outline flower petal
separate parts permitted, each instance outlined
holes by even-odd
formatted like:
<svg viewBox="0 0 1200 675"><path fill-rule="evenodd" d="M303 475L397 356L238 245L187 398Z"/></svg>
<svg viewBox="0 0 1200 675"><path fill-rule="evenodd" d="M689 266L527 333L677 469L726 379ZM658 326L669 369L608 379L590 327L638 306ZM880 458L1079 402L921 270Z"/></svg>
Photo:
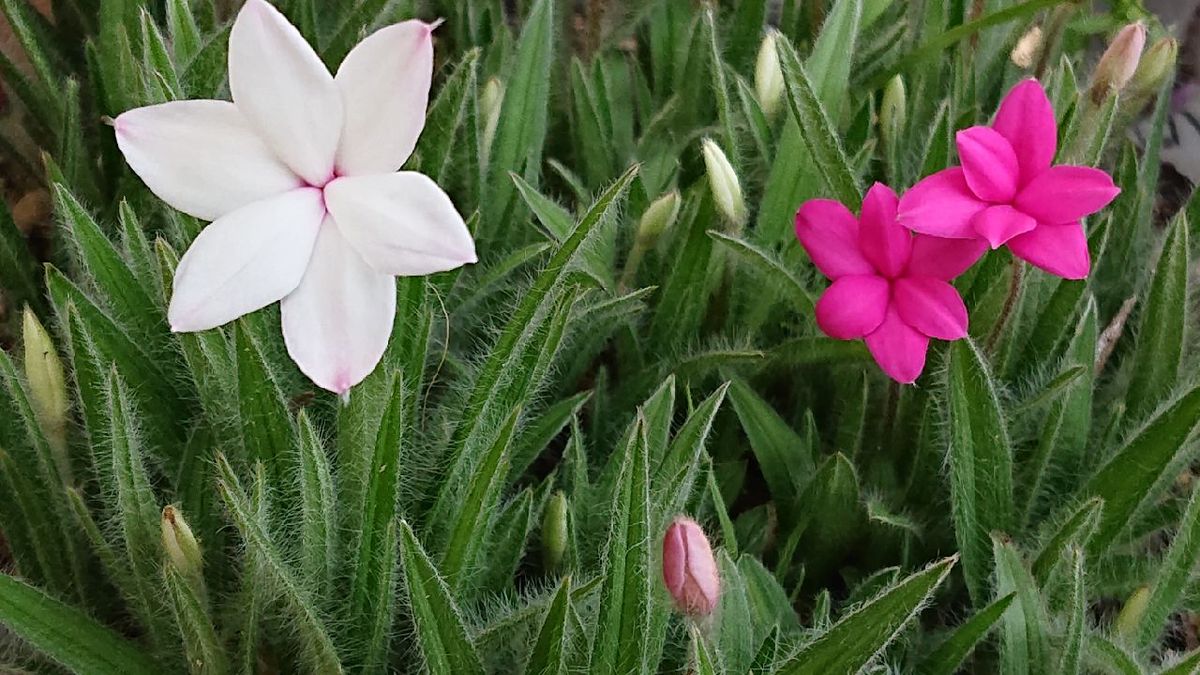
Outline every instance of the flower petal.
<svg viewBox="0 0 1200 675"><path fill-rule="evenodd" d="M929 277L908 277L894 281L894 304L902 320L910 326L930 337L946 340L955 340L966 336L968 324L968 311L957 290L947 282Z"/></svg>
<svg viewBox="0 0 1200 675"><path fill-rule="evenodd" d="M252 203L218 219L202 230L182 258L176 270L168 316L172 330L178 332L200 331L218 326L277 301L295 289L304 275L324 213L320 190L300 188L272 198Z"/></svg>
<svg viewBox="0 0 1200 675"><path fill-rule="evenodd" d="M989 127L978 126L957 132L956 143L966 182L975 195L982 200L995 203L1009 202L1016 193L1020 176L1017 158L1012 146L1004 137Z"/></svg>
<svg viewBox="0 0 1200 675"><path fill-rule="evenodd" d="M899 274L907 264L910 257L912 234L895 220L899 198L887 185L877 183L868 191L863 203L859 226L859 245L863 254L881 274L887 277L893 277Z"/></svg>
<svg viewBox="0 0 1200 675"><path fill-rule="evenodd" d="M394 172L402 166L412 152L424 126L433 66L432 26L416 19L379 29L353 48L339 67L335 80L342 94L345 115L336 164L339 175L357 175Z"/></svg>
<svg viewBox="0 0 1200 675"><path fill-rule="evenodd" d="M1050 166L1057 152L1057 123L1052 105L1040 83L1035 79L1027 79L1014 87L1002 101L991 127L1007 139L1015 152L1020 170L1020 188Z"/></svg>
<svg viewBox="0 0 1200 675"><path fill-rule="evenodd" d="M1038 225L1037 221L1021 212L1007 205L998 205L989 207L975 216L972 220L972 225L979 236L986 240L994 250L1014 237L1032 230Z"/></svg>
<svg viewBox="0 0 1200 675"><path fill-rule="evenodd" d="M1050 225L1042 224L1029 233L1016 237L1008 243L1010 251L1018 257L1037 267L1062 278L1075 280L1086 278L1090 272L1090 254L1086 236L1080 222L1061 225Z"/></svg>
<svg viewBox="0 0 1200 675"><path fill-rule="evenodd" d="M858 339L874 331L883 320L889 302L889 285L887 280L878 276L845 276L833 282L817 303L815 310L818 325L824 333L836 339Z"/></svg>
<svg viewBox="0 0 1200 675"><path fill-rule="evenodd" d="M417 276L450 270L477 261L473 238L448 196L429 178L417 172L397 172L377 175L338 178L325 187L326 201L344 237L372 267L381 272L399 276Z"/></svg>
<svg viewBox="0 0 1200 675"><path fill-rule="evenodd" d="M950 281L959 276L974 264L988 249L987 243L980 239L949 239L924 235L916 235L913 240L913 251L907 270L908 276L927 276L946 281Z"/></svg>
<svg viewBox="0 0 1200 675"><path fill-rule="evenodd" d="M908 325L901 319L894 305L889 307L884 320L878 328L865 339L867 347L882 370L890 377L900 383L907 384L914 382L920 375L924 368L929 338Z"/></svg>
<svg viewBox="0 0 1200 675"><path fill-rule="evenodd" d="M859 224L854 215L843 205L837 201L825 199L815 199L803 203L797 212L795 220L796 234L816 267L829 278L834 279L850 275L872 275L876 273L874 268L863 255L859 248Z"/></svg>
<svg viewBox="0 0 1200 675"><path fill-rule="evenodd" d="M117 143L129 165L158 197L180 211L204 220L215 220L247 204L299 187L303 182L277 158L252 129L234 105L226 101L194 100L173 102L133 109L118 116L114 121Z"/></svg>
<svg viewBox="0 0 1200 675"><path fill-rule="evenodd" d="M948 238L975 238L976 234L970 220L989 205L976 197L967 185L962 167L955 167L941 171L923 179L907 191L900 200L897 218L901 225L919 233Z"/></svg>
<svg viewBox="0 0 1200 675"><path fill-rule="evenodd" d="M334 218L330 215L322 224L308 269L298 287L283 299L281 306L282 329L288 352L301 370L320 387L342 395L363 380L377 365L386 349L393 325L396 308L395 280L391 276L372 269L343 237Z"/></svg>
<svg viewBox="0 0 1200 675"><path fill-rule="evenodd" d="M322 186L333 175L334 161L343 124L343 109L341 95L332 77L320 59L292 24L277 10L264 0L247 0L234 23L229 40L229 83L234 103L269 146L292 170L314 186Z"/></svg>
<svg viewBox="0 0 1200 675"><path fill-rule="evenodd" d="M1052 167L1045 171L1023 188L1014 201L1015 207L1042 223L1053 224L1070 223L1100 210L1110 203L1120 192L1106 172L1092 167L1061 165Z"/></svg>

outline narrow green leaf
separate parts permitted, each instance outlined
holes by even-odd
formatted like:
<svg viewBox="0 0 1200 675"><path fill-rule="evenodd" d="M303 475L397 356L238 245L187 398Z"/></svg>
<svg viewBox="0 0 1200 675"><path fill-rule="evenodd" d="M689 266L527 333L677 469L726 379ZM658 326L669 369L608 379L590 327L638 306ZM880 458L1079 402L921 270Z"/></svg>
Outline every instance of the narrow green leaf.
<svg viewBox="0 0 1200 675"><path fill-rule="evenodd" d="M455 151L463 141L463 127L474 113L473 107L477 84L478 63L480 52L478 47L465 53L452 72L441 85L438 95L430 104L424 131L418 140L414 155L420 158L420 171L433 178L438 184L443 184L454 162ZM474 149L469 147L467 155L475 156Z"/></svg>
<svg viewBox="0 0 1200 675"><path fill-rule="evenodd" d="M1104 504L1103 500L1097 497L1093 497L1082 504L1057 530L1045 545L1031 567L1034 577L1039 585L1044 585L1049 579L1054 568L1063 558L1070 545L1086 546L1099 523Z"/></svg>
<svg viewBox="0 0 1200 675"><path fill-rule="evenodd" d="M336 516L336 493L327 456L316 430L305 411L301 411L298 417L300 458L298 462L301 490L301 527L300 548L302 556L302 575L314 583L318 598L327 599L331 590L338 561L338 534Z"/></svg>
<svg viewBox="0 0 1200 675"><path fill-rule="evenodd" d="M917 670L920 675L953 675L960 670L963 663L979 643L989 634L993 627L1015 599L1016 593L1009 593L980 610L959 626L927 657L923 660Z"/></svg>
<svg viewBox="0 0 1200 675"><path fill-rule="evenodd" d="M802 487L808 483L815 470L813 455L814 450L761 398L744 382L734 380L730 389L731 400L773 497L780 503L781 511L787 513L797 501Z"/></svg>
<svg viewBox="0 0 1200 675"><path fill-rule="evenodd" d="M176 626L182 638L184 653L190 672L202 675L220 675L228 671L224 646L218 638L206 605L193 586L171 565L166 565L164 571L165 584Z"/></svg>
<svg viewBox="0 0 1200 675"><path fill-rule="evenodd" d="M848 56L857 53L854 49L860 26L868 23L864 18L864 0L838 0L829 12L806 64L806 69L812 80L813 87L821 103L835 116L841 112L843 100L848 97L850 76L853 59Z"/></svg>
<svg viewBox="0 0 1200 675"><path fill-rule="evenodd" d="M812 292L805 287L775 256L762 248L729 234L711 230L707 234L733 252L754 272L757 278L767 283L777 294L782 299L790 303L801 316L810 316L815 306L815 298Z"/></svg>
<svg viewBox="0 0 1200 675"><path fill-rule="evenodd" d="M455 605L446 584L426 554L407 522L402 520L400 537L404 578L416 634L416 641L420 648L429 673L480 674L484 671L458 609Z"/></svg>
<svg viewBox="0 0 1200 675"><path fill-rule="evenodd" d="M882 593L871 601L845 616L811 643L789 658L777 672L781 675L826 675L832 673L857 673L874 660L899 634L907 624L917 616L930 600L934 592L949 574L957 558L952 556L910 576Z"/></svg>
<svg viewBox="0 0 1200 675"><path fill-rule="evenodd" d="M1140 616L1134 637L1134 645L1140 650L1146 650L1159 639L1171 613L1178 609L1193 573L1200 564L1200 490L1193 490L1186 510L1179 524L1166 556L1156 568L1157 572L1153 581L1149 600Z"/></svg>
<svg viewBox="0 0 1200 675"><path fill-rule="evenodd" d="M99 675L151 675L162 672L162 667L148 658L141 649L109 629L98 624L79 610L64 604L38 589L7 575L0 575L0 621L40 651L75 672Z"/></svg>
<svg viewBox="0 0 1200 675"><path fill-rule="evenodd" d="M1012 451L1003 412L995 384L982 355L971 340L962 340L951 345L949 372L945 391L948 422L951 504L956 534L963 560L963 570L972 599L976 605L982 605L987 594L993 564L991 532L1012 530L1013 513Z"/></svg>
<svg viewBox="0 0 1200 675"><path fill-rule="evenodd" d="M1060 654L1057 671L1063 675L1073 675L1081 672L1084 640L1088 626L1089 600L1085 583L1086 579L1086 570L1083 549L1073 545L1068 551L1065 562L1069 570L1070 590L1068 624Z"/></svg>
<svg viewBox="0 0 1200 675"><path fill-rule="evenodd" d="M1128 413L1135 420L1142 419L1165 399L1176 383L1184 353L1184 337L1188 319L1188 281L1189 259L1188 224L1186 216L1180 215L1172 222L1150 285L1149 294L1144 308L1131 368L1132 376L1125 399Z"/></svg>
<svg viewBox="0 0 1200 675"><path fill-rule="evenodd" d="M239 416L244 444L249 462L260 461L267 468L272 492L280 492L283 503L294 503L294 463L296 440L295 430L282 393L271 372L261 348L253 336L247 318L242 318L235 324L234 339L236 366L237 371Z"/></svg>
<svg viewBox="0 0 1200 675"><path fill-rule="evenodd" d="M6 295L11 295L13 303L27 302L38 308L44 306L38 283L36 260L24 236L15 224L7 205L0 205L0 286L5 289Z"/></svg>
<svg viewBox="0 0 1200 675"><path fill-rule="evenodd" d="M389 666L394 619L396 611L399 574L399 562L396 519L388 520L381 536L380 549L382 553L374 562L382 566L374 572L379 581L379 597L375 598L373 608L373 615L370 619L367 645L365 650L364 673L387 673L391 671Z"/></svg>
<svg viewBox="0 0 1200 675"><path fill-rule="evenodd" d="M692 647L696 675L718 675L717 661L703 634L697 625L693 623L689 627L689 634Z"/></svg>
<svg viewBox="0 0 1200 675"><path fill-rule="evenodd" d="M181 65L189 63L201 49L201 37L200 32L188 0L166 0L166 17L175 63Z"/></svg>
<svg viewBox="0 0 1200 675"><path fill-rule="evenodd" d="M568 626L568 610L570 606L570 598L571 576L563 578L547 610L524 672L528 675L561 675L567 672L566 649L566 641Z"/></svg>
<svg viewBox="0 0 1200 675"><path fill-rule="evenodd" d="M558 436L571 420L590 399L592 392L586 391L572 395L549 406L525 428L521 430L515 442L510 458L510 478L520 477L554 439Z"/></svg>
<svg viewBox="0 0 1200 675"><path fill-rule="evenodd" d="M1049 649L1047 643L1047 622L1040 592L1030 572L1015 547L1001 535L997 534L993 538L996 572L996 593L1002 595L1015 593L1016 601L1004 614L1002 621L1001 664L1005 673L1046 673L1049 666Z"/></svg>

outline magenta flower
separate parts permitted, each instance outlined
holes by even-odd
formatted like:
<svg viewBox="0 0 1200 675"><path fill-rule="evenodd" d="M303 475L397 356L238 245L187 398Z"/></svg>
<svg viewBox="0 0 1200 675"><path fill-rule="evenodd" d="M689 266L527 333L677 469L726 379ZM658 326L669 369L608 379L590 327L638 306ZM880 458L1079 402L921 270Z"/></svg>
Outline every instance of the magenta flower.
<svg viewBox="0 0 1200 675"><path fill-rule="evenodd" d="M1106 172L1085 166L1052 165L1057 149L1057 125L1051 104L1038 80L1031 79L1018 84L1003 100L991 127L977 126L957 132L957 145L961 166L943 170L916 183L900 201L898 221L918 233L949 238L984 238L993 249L1007 244L1012 254L1052 274L1069 279L1083 279L1090 272L1090 257L1081 219L1107 206L1120 191Z"/></svg>
<svg viewBox="0 0 1200 675"><path fill-rule="evenodd" d="M971 266L987 248L981 239L931 237L909 232L897 222L898 197L888 186L877 183L867 192L859 220L840 202L820 198L803 203L796 215L796 234L817 268L833 281L816 306L817 325L832 338L847 340L863 338L873 357L886 374L900 383L913 383L924 368L929 339L957 340L967 335L968 315L962 298L949 282Z"/></svg>

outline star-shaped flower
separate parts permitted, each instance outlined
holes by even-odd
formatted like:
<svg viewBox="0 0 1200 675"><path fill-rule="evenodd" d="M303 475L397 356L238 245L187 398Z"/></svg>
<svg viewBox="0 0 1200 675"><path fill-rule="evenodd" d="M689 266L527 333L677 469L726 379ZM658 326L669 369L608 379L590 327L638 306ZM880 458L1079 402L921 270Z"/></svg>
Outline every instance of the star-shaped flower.
<svg viewBox="0 0 1200 675"><path fill-rule="evenodd" d="M1083 279L1090 272L1090 257L1081 219L1104 208L1120 192L1106 172L1090 167L1052 164L1057 151L1057 124L1051 104L1038 80L1029 79L1017 85L1003 100L991 127L977 126L958 132L956 140L961 166L945 169L918 182L901 198L898 219L903 225L919 233L948 238L984 238L994 249L1006 244L1014 255L1048 272L1069 279Z"/></svg>
<svg viewBox="0 0 1200 675"><path fill-rule="evenodd" d="M177 268L168 316L172 331L185 332L209 329L281 300L282 328L288 352L303 372L321 387L342 394L366 377L379 362L389 340L396 309L395 276L429 275L477 261L473 239L448 196L428 176L399 170L412 152L424 125L432 71L432 26L416 20L388 26L367 37L348 54L334 77L292 24L264 0L247 0L231 29L229 48L229 83L233 102L214 100L179 101L129 110L114 120L117 142L128 163L158 197L181 211L211 222L192 243Z"/></svg>
<svg viewBox="0 0 1200 675"><path fill-rule="evenodd" d="M796 215L796 234L817 268L833 281L815 307L818 326L830 337L845 340L864 338L869 351L886 374L900 383L913 383L923 370L930 338L956 340L967 336L968 314L960 294L949 282L975 263L987 248L981 240L942 238L910 233L896 221L898 198L889 187L876 183L864 198L860 219L855 217L841 202L824 199L811 200L802 205Z"/></svg>

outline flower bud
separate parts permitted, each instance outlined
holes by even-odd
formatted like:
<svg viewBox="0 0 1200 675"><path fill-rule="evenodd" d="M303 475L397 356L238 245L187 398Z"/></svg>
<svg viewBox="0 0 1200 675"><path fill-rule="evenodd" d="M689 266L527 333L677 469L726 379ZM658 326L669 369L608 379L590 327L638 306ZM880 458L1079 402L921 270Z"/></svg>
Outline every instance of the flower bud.
<svg viewBox="0 0 1200 675"><path fill-rule="evenodd" d="M720 147L708 137L702 140L702 149L710 186L715 203L726 219L734 225L741 226L746 221L746 210L739 180L733 167Z"/></svg>
<svg viewBox="0 0 1200 675"><path fill-rule="evenodd" d="M481 139L485 162L490 150L496 131L505 94L504 84L498 78L492 77L486 83L480 98L480 109L484 122L484 126Z"/></svg>
<svg viewBox="0 0 1200 675"><path fill-rule="evenodd" d="M31 403L35 416L42 431L55 454L55 458L64 480L69 480L69 464L67 460L66 435L68 420L69 404L66 390L63 366L52 339L32 310L26 306L23 315L24 370L29 387Z"/></svg>
<svg viewBox="0 0 1200 675"><path fill-rule="evenodd" d="M649 205L640 220L637 235L638 241L646 248L653 247L662 233L671 228L677 219L681 204L680 194L673 190L661 196Z"/></svg>
<svg viewBox="0 0 1200 675"><path fill-rule="evenodd" d="M555 491L550 497L546 505L543 517L541 535L542 552L545 569L554 570L560 565L565 555L569 533L568 528L568 507L566 498L562 491Z"/></svg>
<svg viewBox="0 0 1200 675"><path fill-rule="evenodd" d="M1040 26L1035 25L1020 38L1010 54L1010 59L1018 68L1029 69L1034 65L1043 47L1044 37Z"/></svg>
<svg viewBox="0 0 1200 675"><path fill-rule="evenodd" d="M1118 635L1126 637L1134 636L1137 632L1150 600L1150 586L1141 586L1132 593L1120 610L1115 621L1115 628Z"/></svg>
<svg viewBox="0 0 1200 675"><path fill-rule="evenodd" d="M705 616L713 611L719 599L720 583L717 567L710 544L701 527L692 519L680 515L669 525L663 540L663 576L664 582L679 611L694 617Z"/></svg>
<svg viewBox="0 0 1200 675"><path fill-rule="evenodd" d="M905 126L907 111L906 86L901 75L896 74L886 87L883 96L879 115L880 121L880 130L885 144L892 148L897 140L895 136Z"/></svg>
<svg viewBox="0 0 1200 675"><path fill-rule="evenodd" d="M777 111L782 100L785 84L778 56L776 33L770 29L763 38L757 57L755 72L755 88L756 96L764 114L768 117L772 117Z"/></svg>
<svg viewBox="0 0 1200 675"><path fill-rule="evenodd" d="M1140 22L1125 26L1112 41L1095 68L1089 94L1095 103L1100 104L1110 92L1120 92L1130 80L1137 70L1146 39L1146 27Z"/></svg>
<svg viewBox="0 0 1200 675"><path fill-rule="evenodd" d="M180 511L173 506L168 505L163 508L160 524L162 542L170 564L187 578L198 579L202 577L202 560L200 547L195 537Z"/></svg>
<svg viewBox="0 0 1200 675"><path fill-rule="evenodd" d="M1158 40L1145 52L1129 84L1130 88L1142 95L1152 95L1159 90L1165 80L1171 73L1178 59L1179 43L1175 38L1167 36Z"/></svg>

